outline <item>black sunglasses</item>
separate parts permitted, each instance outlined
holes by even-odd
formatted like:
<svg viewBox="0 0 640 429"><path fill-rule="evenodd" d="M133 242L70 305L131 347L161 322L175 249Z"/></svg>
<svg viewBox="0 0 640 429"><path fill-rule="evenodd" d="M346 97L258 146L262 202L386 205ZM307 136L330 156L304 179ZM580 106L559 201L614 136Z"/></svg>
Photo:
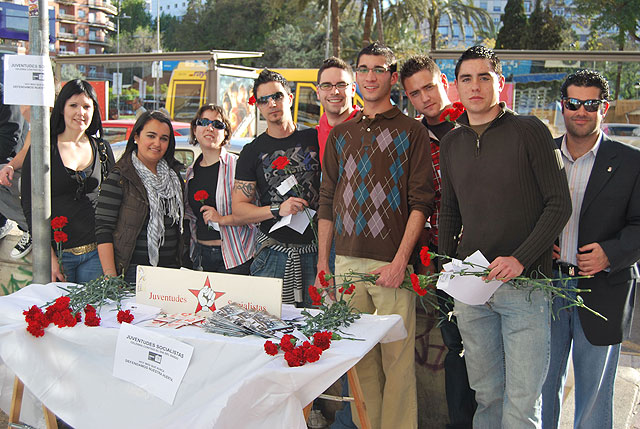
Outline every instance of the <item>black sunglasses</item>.
<svg viewBox="0 0 640 429"><path fill-rule="evenodd" d="M582 100L574 98L567 97L562 100L565 108L572 111L576 111L580 109L580 106L584 106L584 109L588 112L597 112L601 104L606 103L606 100L596 99Z"/></svg>
<svg viewBox="0 0 640 429"><path fill-rule="evenodd" d="M266 104L268 103L270 99L272 99L276 102L284 98L284 94L279 91L272 94L267 95L259 97L256 100L257 104Z"/></svg>
<svg viewBox="0 0 640 429"><path fill-rule="evenodd" d="M208 127L212 124L215 129L223 130L227 128L224 122L217 120L213 120L213 121L206 118L201 118L196 120L196 125L199 126Z"/></svg>

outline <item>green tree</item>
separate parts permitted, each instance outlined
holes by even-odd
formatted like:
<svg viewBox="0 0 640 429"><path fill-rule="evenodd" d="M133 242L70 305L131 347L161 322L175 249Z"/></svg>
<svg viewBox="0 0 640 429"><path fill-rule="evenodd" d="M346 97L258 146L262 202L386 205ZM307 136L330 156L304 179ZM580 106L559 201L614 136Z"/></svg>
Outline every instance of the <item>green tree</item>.
<svg viewBox="0 0 640 429"><path fill-rule="evenodd" d="M625 42L631 39L634 43L634 47L638 49L638 42L640 42L640 0L573 0L578 14L591 19L591 23L594 30L611 31L617 31L616 41L618 50L622 51L625 50ZM615 99L619 98L621 90L621 79L623 68L622 63L618 63L618 67L614 89Z"/></svg>
<svg viewBox="0 0 640 429"><path fill-rule="evenodd" d="M475 34L481 37L494 37L495 29L491 17L487 11L474 5L472 0L389 0L390 5L387 13L394 23L386 25L397 25L401 22L411 19L416 25L426 21L429 28L429 43L431 51L436 50L439 37L438 28L444 17L452 35L455 27L459 29L463 39L465 39L466 33L465 29L467 25L471 26Z"/></svg>
<svg viewBox="0 0 640 429"><path fill-rule="evenodd" d="M131 19L121 19L120 24L120 32L133 34L138 27L147 28L151 28L152 20L150 14L146 11L145 2L144 0L123 0L116 5L120 12L121 16L127 15Z"/></svg>
<svg viewBox="0 0 640 429"><path fill-rule="evenodd" d="M554 17L548 5L543 9L541 4L541 0L536 0L535 8L529 17L528 30L526 35L524 48L534 50L558 50L562 47L563 43L562 33L566 25L566 21L561 17Z"/></svg>
<svg viewBox="0 0 640 429"><path fill-rule="evenodd" d="M498 49L524 49L525 43L524 41L527 29L527 19L524 8L524 0L508 0L505 7L504 13L501 18L502 26L498 33L495 46Z"/></svg>

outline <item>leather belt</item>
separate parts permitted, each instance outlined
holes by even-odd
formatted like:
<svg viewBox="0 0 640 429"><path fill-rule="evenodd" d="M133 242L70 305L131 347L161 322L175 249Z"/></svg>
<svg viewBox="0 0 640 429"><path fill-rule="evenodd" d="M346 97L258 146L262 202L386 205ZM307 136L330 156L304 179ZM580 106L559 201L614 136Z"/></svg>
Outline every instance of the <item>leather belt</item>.
<svg viewBox="0 0 640 429"><path fill-rule="evenodd" d="M558 270L564 274L572 277L580 275L579 274L579 267L575 265L562 262L554 261L555 265Z"/></svg>
<svg viewBox="0 0 640 429"><path fill-rule="evenodd" d="M86 254L92 251L97 249L97 244L95 243L91 243L89 244L83 245L72 248L62 250L64 251L62 252L69 252L77 256Z"/></svg>

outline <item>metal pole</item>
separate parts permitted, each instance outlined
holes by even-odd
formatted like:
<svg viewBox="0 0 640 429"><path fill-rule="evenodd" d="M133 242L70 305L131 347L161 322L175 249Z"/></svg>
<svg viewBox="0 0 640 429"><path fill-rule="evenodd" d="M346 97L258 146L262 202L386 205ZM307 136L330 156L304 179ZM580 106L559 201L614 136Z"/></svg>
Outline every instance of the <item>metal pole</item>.
<svg viewBox="0 0 640 429"><path fill-rule="evenodd" d="M119 66L119 61L116 66L117 70L116 79L117 82L114 82L114 87L117 87L117 95L116 93L117 101L117 119L121 118L120 117L120 96L121 88L122 87L118 86L120 73ZM116 17L117 23L117 53L120 54L120 42L119 38L120 34L120 8L118 8L118 16Z"/></svg>
<svg viewBox="0 0 640 429"><path fill-rule="evenodd" d="M157 23L157 52L159 53L161 52L160 37L160 23L159 4L159 0L157 0L157 6L156 11L157 15L156 19ZM159 78L157 74L156 74L154 85L154 87L155 109L159 109ZM159 61L158 64L159 67Z"/></svg>
<svg viewBox="0 0 640 429"><path fill-rule="evenodd" d="M51 229L49 224L51 216L50 152L49 119L49 109L45 106L31 106L31 167L32 173L31 182L33 250L33 282L43 284L51 283ZM38 0L38 11L36 16L29 16L29 38L31 55L49 56L49 37L48 0Z"/></svg>

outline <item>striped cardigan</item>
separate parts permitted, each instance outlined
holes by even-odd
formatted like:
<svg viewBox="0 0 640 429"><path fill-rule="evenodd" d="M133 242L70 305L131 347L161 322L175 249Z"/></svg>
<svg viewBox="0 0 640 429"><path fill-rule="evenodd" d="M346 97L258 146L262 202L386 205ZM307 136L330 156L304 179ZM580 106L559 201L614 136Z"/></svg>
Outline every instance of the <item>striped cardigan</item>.
<svg viewBox="0 0 640 429"><path fill-rule="evenodd" d="M256 233L257 227L253 224L242 226L220 226L220 232L222 243L221 248L224 262L227 269L235 267L244 263L254 256ZM220 165L216 191L216 209L222 216L231 214L231 197L235 174L237 156L230 153L223 147L220 154ZM189 255L193 261L197 239L196 234L196 217L188 202L189 182L193 177L193 166L203 158L202 153L187 170L184 190L185 212L184 217L190 221L190 240Z"/></svg>

